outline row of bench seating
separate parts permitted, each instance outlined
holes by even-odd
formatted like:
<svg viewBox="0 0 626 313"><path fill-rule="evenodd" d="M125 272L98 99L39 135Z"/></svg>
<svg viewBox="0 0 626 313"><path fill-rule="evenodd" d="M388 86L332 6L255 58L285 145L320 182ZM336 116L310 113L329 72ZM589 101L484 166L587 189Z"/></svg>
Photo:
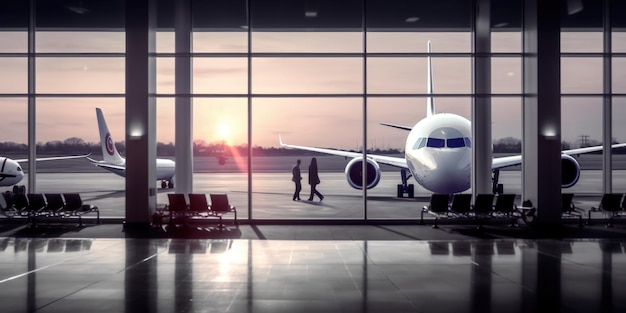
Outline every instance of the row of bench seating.
<svg viewBox="0 0 626 313"><path fill-rule="evenodd" d="M424 212L435 216L434 228L438 228L438 219L444 217L473 218L500 217L511 218L511 224L517 224L516 221L520 218L526 223L536 215L535 208L531 206L518 206L515 202L517 194L477 194L474 202L472 205L472 194L455 194L451 196L447 194L432 194L430 203L422 208L420 221L422 225ZM573 203L573 193L562 193L562 216L577 218L580 226L584 225L582 218L584 210L576 207Z"/></svg>
<svg viewBox="0 0 626 313"><path fill-rule="evenodd" d="M234 213L234 224L238 226L237 213L236 207L231 205L228 200L227 194L210 194L210 205L205 194L195 193L183 194L185 193L168 193L168 204L164 212L169 218L169 225L178 224L187 225L189 220L201 218L219 218L219 227L223 229L223 215L229 213Z"/></svg>
<svg viewBox="0 0 626 313"><path fill-rule="evenodd" d="M84 204L79 193L29 193L27 194L7 192L2 194L2 202L0 206L2 213L8 217L22 216L26 217L31 226L36 226L36 217L58 217L62 218L71 217L78 217L79 222L79 226L83 226L82 221L82 215L93 212L97 212L97 223L100 223L100 215L98 207L88 204Z"/></svg>

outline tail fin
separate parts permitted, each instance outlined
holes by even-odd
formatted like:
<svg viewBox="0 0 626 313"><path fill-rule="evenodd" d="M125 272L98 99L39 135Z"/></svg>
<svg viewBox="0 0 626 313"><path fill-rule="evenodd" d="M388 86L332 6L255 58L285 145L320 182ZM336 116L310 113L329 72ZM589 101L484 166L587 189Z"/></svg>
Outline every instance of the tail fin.
<svg viewBox="0 0 626 313"><path fill-rule="evenodd" d="M433 74L432 65L431 52L432 54L431 43L429 39L427 50L428 54L427 59L428 74L427 81L427 94L429 95L427 99L427 116L435 115L435 107L433 95L434 91L433 90Z"/></svg>
<svg viewBox="0 0 626 313"><path fill-rule="evenodd" d="M121 157L116 148L109 131L101 109L100 108L96 108L97 119L101 143L103 159L106 162L117 165L121 165L125 163L125 159Z"/></svg>

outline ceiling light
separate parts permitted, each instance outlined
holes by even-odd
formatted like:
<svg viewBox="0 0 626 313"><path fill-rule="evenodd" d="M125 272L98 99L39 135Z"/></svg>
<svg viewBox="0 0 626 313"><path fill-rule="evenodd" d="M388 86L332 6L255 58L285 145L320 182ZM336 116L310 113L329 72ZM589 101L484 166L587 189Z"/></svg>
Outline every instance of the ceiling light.
<svg viewBox="0 0 626 313"><path fill-rule="evenodd" d="M413 23L418 21L421 18L417 17L410 17L406 19L405 22L409 23Z"/></svg>
<svg viewBox="0 0 626 313"><path fill-rule="evenodd" d="M317 11L305 11L305 17L317 17L317 13L318 15Z"/></svg>

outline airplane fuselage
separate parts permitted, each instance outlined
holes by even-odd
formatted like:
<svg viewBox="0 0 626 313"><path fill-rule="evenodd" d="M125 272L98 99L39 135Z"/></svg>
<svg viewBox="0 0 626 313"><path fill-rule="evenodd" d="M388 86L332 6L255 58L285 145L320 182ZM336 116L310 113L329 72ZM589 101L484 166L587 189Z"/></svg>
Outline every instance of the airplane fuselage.
<svg viewBox="0 0 626 313"><path fill-rule="evenodd" d="M18 184L23 179L24 175L23 171L19 163L9 158L4 157L0 157L0 186L4 187L7 186L12 186Z"/></svg>
<svg viewBox="0 0 626 313"><path fill-rule="evenodd" d="M171 180L175 173L175 161L168 159L162 159L158 158L160 159L156 159L156 180ZM125 169L126 165L125 158L123 162L117 166L120 168L114 167L100 166L100 167L120 176L125 177L126 173Z"/></svg>
<svg viewBox="0 0 626 313"><path fill-rule="evenodd" d="M471 182L471 162L472 158L471 145L471 126L470 121L459 115L447 113L439 113L424 118L413 127L408 135L405 147L405 156L409 170L416 181L425 188L436 193L455 193L462 192L470 188Z"/></svg>

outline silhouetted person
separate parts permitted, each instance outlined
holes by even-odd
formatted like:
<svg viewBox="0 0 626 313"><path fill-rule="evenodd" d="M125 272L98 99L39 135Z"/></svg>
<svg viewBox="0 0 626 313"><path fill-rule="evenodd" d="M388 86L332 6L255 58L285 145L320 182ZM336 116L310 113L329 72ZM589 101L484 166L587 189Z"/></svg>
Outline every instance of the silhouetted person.
<svg viewBox="0 0 626 313"><path fill-rule="evenodd" d="M300 192L302 188L301 185L301 180L302 180L300 168L301 160L299 159L298 158L296 163L292 168L292 181L294 182L295 186L295 191L293 197L293 201L300 200Z"/></svg>
<svg viewBox="0 0 626 313"><path fill-rule="evenodd" d="M314 197L314 195L316 195L320 198L320 202L324 197L318 190L317 192L316 187L320 182L320 181L318 173L317 161L315 157L313 157L309 166L308 171L308 177L309 183L311 187L311 192L310 196L308 200L312 201Z"/></svg>

